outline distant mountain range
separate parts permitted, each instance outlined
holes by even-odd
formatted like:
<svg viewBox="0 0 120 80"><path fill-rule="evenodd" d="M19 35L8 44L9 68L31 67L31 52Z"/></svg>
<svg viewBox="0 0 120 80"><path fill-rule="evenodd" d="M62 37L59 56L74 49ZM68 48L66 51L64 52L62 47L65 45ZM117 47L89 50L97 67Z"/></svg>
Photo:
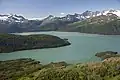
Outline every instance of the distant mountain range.
<svg viewBox="0 0 120 80"><path fill-rule="evenodd" d="M49 21L47 22L52 21L58 20L67 21L77 21L86 19L92 17L94 17L102 15L108 15L106 14L110 13L114 14L120 17L120 10L108 9L110 10L98 11L94 11L96 12L90 11L88 11L88 10L80 14L74 13L76 14L70 15L72 14L69 14L63 17L56 17L52 15L50 15L46 18L42 20L44 21ZM28 20L30 19L26 19L22 16L14 14L4 15L6 14L0 14L0 20L2 20L11 22L16 21L14 22L19 22Z"/></svg>
<svg viewBox="0 0 120 80"><path fill-rule="evenodd" d="M5 33L14 32L20 32L37 31L77 31L81 32L94 33L98 33L95 28L95 31L90 29L92 29L95 27L88 27L89 25L93 26L94 25L96 26L101 25L105 25L107 22L107 24L111 22L111 21L118 20L120 16L120 10L110 9L109 10L99 11L94 11L96 12L90 11L88 11L88 10L80 14L76 13L72 15L70 14L67 15L63 17L58 17L51 15L50 15L47 17L41 20L30 20L23 17L24 16L10 14L10 15L1 14L0 17L0 32L7 32ZM81 31L81 26L85 28L85 30L83 30ZM101 32L101 34L106 34L106 33L108 34L107 32L105 33L105 32ZM86 30L86 25L87 27L87 32ZM113 34L114 33L109 33L109 34Z"/></svg>

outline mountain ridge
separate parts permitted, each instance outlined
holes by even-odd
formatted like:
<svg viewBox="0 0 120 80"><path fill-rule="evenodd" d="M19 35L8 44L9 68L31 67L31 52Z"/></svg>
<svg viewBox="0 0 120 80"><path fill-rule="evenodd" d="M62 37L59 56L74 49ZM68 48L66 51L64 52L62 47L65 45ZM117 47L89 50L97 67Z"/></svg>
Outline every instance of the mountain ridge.
<svg viewBox="0 0 120 80"><path fill-rule="evenodd" d="M90 11L88 10L80 14L76 13L71 15L72 14L69 14L65 16L61 17L57 17L53 15L49 15L49 16L41 20L30 20L22 16L14 14L6 15L5 14L1 15L0 16L0 32L2 33L6 33L23 32L28 32L45 31L71 31L82 32L77 30L79 30L78 27L79 25L80 27L82 21L82 24L87 25L85 26L82 25L83 27L83 29L87 26L97 26L99 25L99 26L103 25L103 26L109 23L110 24L111 19L112 21L120 18L120 10L110 9L109 10L97 11ZM119 23L120 22L118 21L114 22L114 25ZM70 24L73 24L74 25L74 26L71 27ZM75 24L78 23L78 26L76 26L74 24ZM113 27L115 26L109 25L111 28L111 26ZM93 32L91 33L97 33L95 32L97 31ZM90 32L90 33L92 32L88 31L86 32ZM91 23L88 22L91 21ZM117 25L118 27L120 26L118 25ZM110 29L108 28L107 28L108 30ZM117 23L115 22L119 22ZM90 27L86 27L88 28ZM104 29L103 31L105 31Z"/></svg>
<svg viewBox="0 0 120 80"><path fill-rule="evenodd" d="M93 11L87 10L82 13L66 14L68 15L62 17L58 17L53 15L49 15L49 16L42 19L40 17L40 20L47 20L45 19L49 20L52 20L58 18L56 19L63 20L73 20L73 18L78 20L82 20L92 17L100 16L101 15L105 15L109 13L116 14L119 18L120 16L120 10L118 9L107 9L109 10L97 11ZM0 20L7 20L11 18L14 19L12 18L16 18L18 22L26 20L29 20L29 17L28 19L23 16L15 14L0 14ZM30 20L32 20L31 18ZM35 20L34 18L33 20Z"/></svg>
<svg viewBox="0 0 120 80"><path fill-rule="evenodd" d="M74 32L72 31L83 33L99 34L106 35L119 35L120 33L120 18L117 16L113 14L110 14L110 13L106 15L103 15L87 19L83 21L80 21L69 24L68 25L66 28L66 31L69 31Z"/></svg>

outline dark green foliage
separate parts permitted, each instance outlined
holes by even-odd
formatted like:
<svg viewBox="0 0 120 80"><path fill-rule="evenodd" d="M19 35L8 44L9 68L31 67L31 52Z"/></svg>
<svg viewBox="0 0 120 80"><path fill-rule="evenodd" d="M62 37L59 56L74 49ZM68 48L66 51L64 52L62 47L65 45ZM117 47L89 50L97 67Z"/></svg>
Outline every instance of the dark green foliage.
<svg viewBox="0 0 120 80"><path fill-rule="evenodd" d="M19 35L7 34L0 34L0 52L3 53L15 51L25 50L34 49L50 48L60 47L63 46L70 45L70 43L68 41L55 36L42 34L38 35L33 35L23 36Z"/></svg>
<svg viewBox="0 0 120 80"><path fill-rule="evenodd" d="M33 72L40 70L42 67L42 65L38 64L41 62L33 60L29 58L27 59L20 59L12 60L4 61L0 61L0 80L15 80L20 77L23 76L27 75Z"/></svg>
<svg viewBox="0 0 120 80"><path fill-rule="evenodd" d="M56 63L52 62L46 65L44 65L44 68L53 68L57 67L62 68L66 67L71 64L67 64L67 63L63 61L64 62L58 62Z"/></svg>

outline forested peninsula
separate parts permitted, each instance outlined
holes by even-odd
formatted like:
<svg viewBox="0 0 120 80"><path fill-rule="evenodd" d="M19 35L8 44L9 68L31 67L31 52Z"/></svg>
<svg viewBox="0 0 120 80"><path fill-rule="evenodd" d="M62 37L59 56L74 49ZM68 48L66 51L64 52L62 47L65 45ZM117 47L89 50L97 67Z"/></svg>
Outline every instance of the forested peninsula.
<svg viewBox="0 0 120 80"><path fill-rule="evenodd" d="M65 46L72 44L66 40L68 39L62 39L56 36L48 35L44 34L34 35L24 35L26 36L21 35L7 34L0 34L0 53L7 53L16 51L27 50L36 49L49 48L53 48Z"/></svg>

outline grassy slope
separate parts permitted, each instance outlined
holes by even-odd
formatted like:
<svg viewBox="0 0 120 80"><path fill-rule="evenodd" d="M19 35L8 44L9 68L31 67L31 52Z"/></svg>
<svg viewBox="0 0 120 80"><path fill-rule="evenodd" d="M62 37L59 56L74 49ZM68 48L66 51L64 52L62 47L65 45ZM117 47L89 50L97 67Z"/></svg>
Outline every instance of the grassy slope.
<svg viewBox="0 0 120 80"><path fill-rule="evenodd" d="M65 65L67 64L63 62L56 64L58 63L52 63L48 65L44 65L38 64L40 63L31 59L21 60L23 59L18 60L6 61L5 62L1 61L0 64L0 80L7 80L6 78L7 76L8 80L119 80L120 78L120 57L114 57L106 59L105 60L101 62L97 62L85 63L73 65Z"/></svg>
<svg viewBox="0 0 120 80"><path fill-rule="evenodd" d="M65 68L57 68L45 69L41 70L37 79L35 80L101 80L105 79L106 80L111 80L109 79L115 80L116 78L116 80L120 79L120 70L119 72L120 66L120 58L111 58L107 60L102 61L104 62L96 63L80 64L73 66L69 67L69 66Z"/></svg>
<svg viewBox="0 0 120 80"><path fill-rule="evenodd" d="M28 58L29 59L22 59L12 60L4 61L0 61L0 80L15 80L20 77L23 76L29 75L29 74L34 72L40 70L42 66L43 65L39 64L41 62L33 60Z"/></svg>

